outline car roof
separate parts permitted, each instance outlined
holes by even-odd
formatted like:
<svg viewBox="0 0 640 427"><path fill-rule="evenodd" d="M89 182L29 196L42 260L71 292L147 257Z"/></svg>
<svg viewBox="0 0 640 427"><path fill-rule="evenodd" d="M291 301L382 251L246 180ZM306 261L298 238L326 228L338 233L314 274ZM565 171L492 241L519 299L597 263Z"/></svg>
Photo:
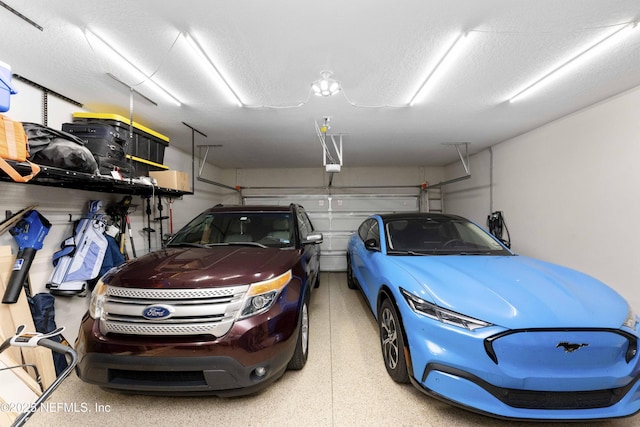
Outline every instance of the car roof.
<svg viewBox="0 0 640 427"><path fill-rule="evenodd" d="M292 212L292 205L252 205L248 206L238 205L217 205L207 210L210 212Z"/></svg>
<svg viewBox="0 0 640 427"><path fill-rule="evenodd" d="M379 214L383 221L385 222L389 220L414 219L421 219L428 218L438 220L466 220L465 218L457 215L449 214L438 213L428 212L410 212L406 213L397 213Z"/></svg>

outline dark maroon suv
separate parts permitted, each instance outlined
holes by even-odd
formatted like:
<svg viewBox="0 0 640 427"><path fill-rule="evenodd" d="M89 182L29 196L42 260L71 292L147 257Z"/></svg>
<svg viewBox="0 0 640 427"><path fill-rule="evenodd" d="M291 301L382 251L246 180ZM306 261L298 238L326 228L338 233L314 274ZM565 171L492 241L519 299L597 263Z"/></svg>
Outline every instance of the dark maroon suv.
<svg viewBox="0 0 640 427"><path fill-rule="evenodd" d="M304 209L298 205L284 206L217 206L202 213L172 237L165 248L151 253L113 269L103 276L92 292L89 310L83 319L76 344L79 360L76 371L82 380L107 388L146 394L191 394L240 395L256 391L280 377L286 369L301 369L307 361L309 337L309 300L312 289L318 285L321 234L315 231Z"/></svg>

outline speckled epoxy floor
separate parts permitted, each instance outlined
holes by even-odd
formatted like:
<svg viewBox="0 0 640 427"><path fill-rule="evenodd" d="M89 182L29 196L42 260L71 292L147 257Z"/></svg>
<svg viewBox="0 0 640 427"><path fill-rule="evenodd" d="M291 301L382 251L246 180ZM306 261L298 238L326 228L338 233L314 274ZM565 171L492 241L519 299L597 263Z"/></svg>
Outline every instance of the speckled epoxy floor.
<svg viewBox="0 0 640 427"><path fill-rule="evenodd" d="M194 426L391 426L532 426L541 424L500 421L455 408L424 395L412 386L395 384L387 374L381 358L376 323L359 292L347 289L345 273L322 273L321 286L315 290L311 300L310 354L307 364L302 371L288 372L278 381L258 394L236 398L201 397L193 398L152 397L112 393L79 381L75 375L68 377L48 401L49 412L39 411L28 421L27 426L179 426L183 425ZM594 427L625 427L640 426L640 415L635 417L588 424ZM544 427L576 426L581 424L545 423Z"/></svg>

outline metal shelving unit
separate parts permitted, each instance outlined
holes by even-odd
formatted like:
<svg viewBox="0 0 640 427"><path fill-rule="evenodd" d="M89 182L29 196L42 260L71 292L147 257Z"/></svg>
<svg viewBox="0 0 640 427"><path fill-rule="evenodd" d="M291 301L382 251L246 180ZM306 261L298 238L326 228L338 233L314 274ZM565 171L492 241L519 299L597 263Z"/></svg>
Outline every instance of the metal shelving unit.
<svg viewBox="0 0 640 427"><path fill-rule="evenodd" d="M30 181L27 184L39 185L99 192L137 195L146 196L157 195L174 198L194 193L159 187L137 182L131 179L116 180L111 177L103 175L95 175L67 170L49 166L44 166L40 165L41 171ZM21 163L8 161L16 170L22 174L28 174L31 168L25 163ZM15 182L1 171L0 172L0 181L7 182Z"/></svg>

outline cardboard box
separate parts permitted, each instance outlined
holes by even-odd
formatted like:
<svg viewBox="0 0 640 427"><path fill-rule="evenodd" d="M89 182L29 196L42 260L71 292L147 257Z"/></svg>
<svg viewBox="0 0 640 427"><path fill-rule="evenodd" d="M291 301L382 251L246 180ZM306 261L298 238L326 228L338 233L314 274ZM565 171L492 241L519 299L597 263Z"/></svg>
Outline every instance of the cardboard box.
<svg viewBox="0 0 640 427"><path fill-rule="evenodd" d="M159 187L172 189L189 192L191 183L190 184L189 174L180 171L172 170L165 171L150 171L148 175L156 180Z"/></svg>

